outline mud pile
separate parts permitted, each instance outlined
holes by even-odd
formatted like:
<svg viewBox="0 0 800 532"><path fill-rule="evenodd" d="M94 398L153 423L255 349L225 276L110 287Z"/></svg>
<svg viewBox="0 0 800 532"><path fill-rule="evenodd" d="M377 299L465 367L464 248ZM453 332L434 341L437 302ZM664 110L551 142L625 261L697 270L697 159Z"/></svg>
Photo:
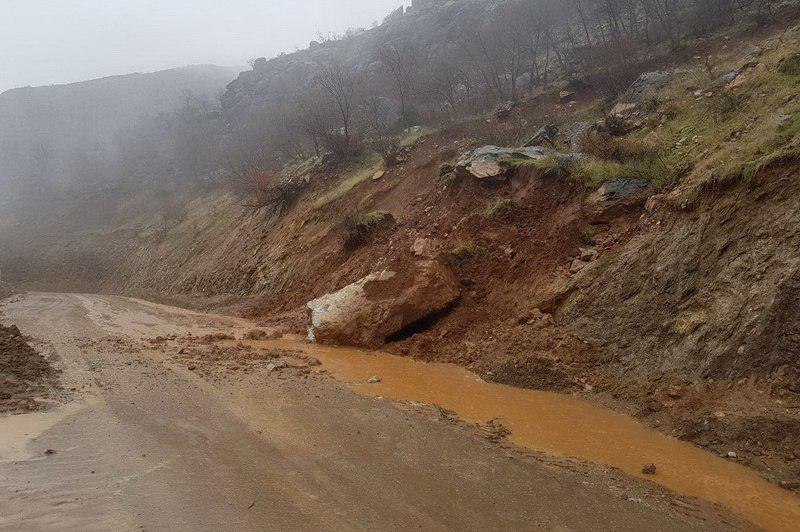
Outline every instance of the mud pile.
<svg viewBox="0 0 800 532"><path fill-rule="evenodd" d="M0 325L0 412L22 412L38 410L41 405L35 399L46 394L53 386L58 373L41 354L37 353L25 340L17 327L12 325L8 327Z"/></svg>

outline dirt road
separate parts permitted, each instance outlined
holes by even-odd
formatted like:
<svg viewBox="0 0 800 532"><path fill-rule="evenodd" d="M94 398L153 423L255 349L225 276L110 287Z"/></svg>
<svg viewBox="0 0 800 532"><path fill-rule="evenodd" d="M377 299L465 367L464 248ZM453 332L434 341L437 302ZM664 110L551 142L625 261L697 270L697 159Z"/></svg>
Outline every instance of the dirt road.
<svg viewBox="0 0 800 532"><path fill-rule="evenodd" d="M29 294L3 305L3 321L10 321L59 357L67 394L62 405L48 412L0 418L0 530L128 530L461 529L659 530L726 529L738 523L726 513L705 504L673 496L652 485L615 472L539 459L484 439L465 426L442 421L425 409L400 408L389 401L361 396L330 377L305 373L278 379L266 368L245 377L213 380L173 362L167 347L148 347L142 340L162 335L224 331L241 333L248 324L232 318L199 314L120 297L55 294Z"/></svg>

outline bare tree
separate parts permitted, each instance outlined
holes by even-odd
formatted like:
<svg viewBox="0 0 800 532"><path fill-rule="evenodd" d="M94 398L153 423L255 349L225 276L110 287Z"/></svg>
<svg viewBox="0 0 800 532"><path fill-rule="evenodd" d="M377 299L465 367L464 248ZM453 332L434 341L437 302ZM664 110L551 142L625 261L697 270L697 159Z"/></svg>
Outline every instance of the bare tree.
<svg viewBox="0 0 800 532"><path fill-rule="evenodd" d="M334 108L336 118L339 123L339 134L342 138L342 145L336 147L340 155L347 155L354 149L357 143L355 136L355 116L361 96L362 75L353 68L348 68L339 63L334 63L321 69L317 78L317 82Z"/></svg>
<svg viewBox="0 0 800 532"><path fill-rule="evenodd" d="M413 102L415 87L415 75L417 71L420 52L416 45L405 39L395 39L390 41L379 44L376 51L376 56L383 66L385 70L389 75L400 103L402 120L407 125Z"/></svg>

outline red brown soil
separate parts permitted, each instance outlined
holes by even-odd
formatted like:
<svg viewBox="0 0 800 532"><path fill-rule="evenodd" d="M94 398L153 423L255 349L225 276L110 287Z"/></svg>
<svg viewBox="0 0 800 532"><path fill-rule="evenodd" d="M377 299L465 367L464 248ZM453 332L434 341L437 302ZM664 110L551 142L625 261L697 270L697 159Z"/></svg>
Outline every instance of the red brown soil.
<svg viewBox="0 0 800 532"><path fill-rule="evenodd" d="M29 345L16 326L0 326L0 412L7 412L18 413L38 410L41 406L37 399L43 397L53 386L58 373L42 355Z"/></svg>

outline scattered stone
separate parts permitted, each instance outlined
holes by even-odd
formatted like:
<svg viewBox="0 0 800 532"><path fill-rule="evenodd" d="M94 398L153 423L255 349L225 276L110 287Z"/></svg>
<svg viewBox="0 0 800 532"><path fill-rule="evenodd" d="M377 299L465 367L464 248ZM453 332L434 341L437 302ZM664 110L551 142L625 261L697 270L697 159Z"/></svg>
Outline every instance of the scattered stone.
<svg viewBox="0 0 800 532"><path fill-rule="evenodd" d="M549 145L555 148L555 143L558 133L558 128L552 124L548 124L535 132L523 145L527 147Z"/></svg>
<svg viewBox="0 0 800 532"><path fill-rule="evenodd" d="M432 257L435 253L435 244L432 240L424 238L417 238L414 242L411 247L411 251L415 256L422 257Z"/></svg>
<svg viewBox="0 0 800 532"><path fill-rule="evenodd" d="M655 475L656 473L656 468L655 464L651 463L647 463L649 464L644 465L642 469L642 473L648 475Z"/></svg>
<svg viewBox="0 0 800 532"><path fill-rule="evenodd" d="M597 259L598 255L597 249L591 248L580 248L581 255L580 256L580 260L586 262L592 262Z"/></svg>
<svg viewBox="0 0 800 532"><path fill-rule="evenodd" d="M283 360L281 360L276 362L268 364L266 367L267 371L271 372L279 370L284 368L288 366L287 362Z"/></svg>

